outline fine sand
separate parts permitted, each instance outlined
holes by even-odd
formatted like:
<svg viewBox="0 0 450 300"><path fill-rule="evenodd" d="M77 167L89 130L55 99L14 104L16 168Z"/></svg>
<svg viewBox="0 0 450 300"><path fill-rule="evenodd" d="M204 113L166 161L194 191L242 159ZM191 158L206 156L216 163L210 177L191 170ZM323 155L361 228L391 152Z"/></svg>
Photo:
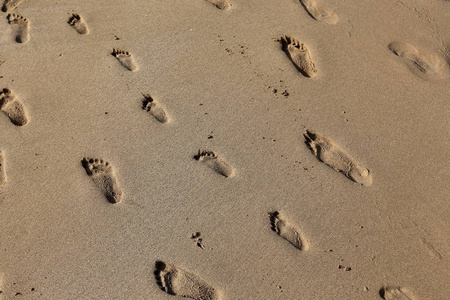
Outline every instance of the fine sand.
<svg viewBox="0 0 450 300"><path fill-rule="evenodd" d="M0 299L71 299L318 300L352 299L421 300L450 300L450 162L450 0L347 0L177 0L94 1L0 0L0 205L2 213L0 231Z"/></svg>

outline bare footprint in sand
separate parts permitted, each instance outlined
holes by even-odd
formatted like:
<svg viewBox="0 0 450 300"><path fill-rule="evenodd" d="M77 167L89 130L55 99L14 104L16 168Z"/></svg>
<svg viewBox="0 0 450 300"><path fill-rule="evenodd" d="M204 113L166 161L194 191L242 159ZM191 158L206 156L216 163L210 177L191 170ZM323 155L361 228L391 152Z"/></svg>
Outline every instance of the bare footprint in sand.
<svg viewBox="0 0 450 300"><path fill-rule="evenodd" d="M285 51L288 56L294 64L298 71L302 73L305 77L313 77L317 74L317 70L310 56L309 50L307 48L304 44L295 39L285 35L284 35L274 41L281 42L283 51Z"/></svg>
<svg viewBox="0 0 450 300"><path fill-rule="evenodd" d="M15 9L23 0L5 0L3 5L2 10L4 12L9 12Z"/></svg>
<svg viewBox="0 0 450 300"><path fill-rule="evenodd" d="M155 264L155 272L154 272L156 280L161 289L169 294L189 298L196 300L219 300L222 298L219 292L202 279L192 273L185 271L170 264L158 260Z"/></svg>
<svg viewBox="0 0 450 300"><path fill-rule="evenodd" d="M270 213L269 212L272 229L274 231L283 238L289 242L294 246L300 250L308 250L308 245L305 240L302 236L300 230L294 225L289 222L277 211L274 212Z"/></svg>
<svg viewBox="0 0 450 300"><path fill-rule="evenodd" d="M214 5L218 8L222 10L226 10L230 9L232 5L231 4L228 0L206 0Z"/></svg>
<svg viewBox="0 0 450 300"><path fill-rule="evenodd" d="M148 112L156 119L160 122L162 123L166 123L170 120L164 108L148 94L143 94L144 98L143 104L142 108Z"/></svg>
<svg viewBox="0 0 450 300"><path fill-rule="evenodd" d="M6 182L6 176L5 161L4 156L2 151L0 151L0 186L4 186Z"/></svg>
<svg viewBox="0 0 450 300"><path fill-rule="evenodd" d="M448 77L449 73L449 65L445 58L435 53L421 51L412 45L408 43L404 42L394 42L388 45L390 50L400 57L401 57L411 62L409 63L415 67L410 69L417 75L423 74L435 78L443 78ZM416 70L421 71L417 74Z"/></svg>
<svg viewBox="0 0 450 300"><path fill-rule="evenodd" d="M318 134L308 130L304 134L305 142L308 147L318 159L326 164L333 169L342 173L348 178L356 182L369 187L372 183L372 176L369 170L359 164L354 160L343 150L332 141Z"/></svg>
<svg viewBox="0 0 450 300"><path fill-rule="evenodd" d="M115 56L124 67L131 71L135 71L139 68L138 67L133 58L130 52L125 51L117 49L113 49L112 55Z"/></svg>
<svg viewBox="0 0 450 300"><path fill-rule="evenodd" d="M79 32L77 33L84 34L88 34L89 32L89 30L86 23L82 17L80 15L76 14L72 14L72 15L68 21L69 24Z"/></svg>
<svg viewBox="0 0 450 300"><path fill-rule="evenodd" d="M29 22L25 17L15 14L11 13L7 15L7 17L8 23L11 25L15 32L15 38L16 42L21 43L26 43L29 39Z"/></svg>
<svg viewBox="0 0 450 300"><path fill-rule="evenodd" d="M205 164L211 168L216 172L226 177L233 177L234 175L234 169L224 161L215 154L214 152L210 151L204 151L200 152L200 150L197 155L193 157L197 160L205 163Z"/></svg>
<svg viewBox="0 0 450 300"><path fill-rule="evenodd" d="M329 24L333 25L337 23L339 19L338 15L336 12L320 3L319 0L300 0L300 2L304 7L306 10L310 15L310 16L319 21L323 21Z"/></svg>
<svg viewBox="0 0 450 300"><path fill-rule="evenodd" d="M402 288L394 287L396 288L382 288L379 293L382 298L386 300L413 300L416 298L413 298L409 292Z"/></svg>
<svg viewBox="0 0 450 300"><path fill-rule="evenodd" d="M117 203L121 201L122 197L122 192L118 184L113 168L109 163L102 160L89 158L83 158L82 164L86 171L88 175L92 178L95 183L100 189L110 203Z"/></svg>
<svg viewBox="0 0 450 300"><path fill-rule="evenodd" d="M10 119L12 123L18 126L22 126L28 123L28 118L21 100L17 98L15 94L9 89L5 88L0 93L0 110Z"/></svg>

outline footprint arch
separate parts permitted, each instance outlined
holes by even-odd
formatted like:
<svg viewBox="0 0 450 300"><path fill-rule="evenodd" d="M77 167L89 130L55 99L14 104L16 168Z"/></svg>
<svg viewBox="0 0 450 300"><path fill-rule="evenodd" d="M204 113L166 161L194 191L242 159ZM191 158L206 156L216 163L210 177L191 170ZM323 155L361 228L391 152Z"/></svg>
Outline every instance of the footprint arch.
<svg viewBox="0 0 450 300"><path fill-rule="evenodd" d="M4 88L0 93L0 110L7 116L14 125L19 126L25 126L28 122L28 116L25 110L25 108L21 100L16 96L14 92L7 88Z"/></svg>
<svg viewBox="0 0 450 300"><path fill-rule="evenodd" d="M114 169L109 163L101 159L95 159L86 157L82 159L82 165L85 169L88 176L90 177L105 196L110 203L117 203L121 201L123 194L121 188L120 188L115 174Z"/></svg>
<svg viewBox="0 0 450 300"><path fill-rule="evenodd" d="M112 55L117 58L117 59L122 65L124 67L130 71L135 71L139 68L135 61L131 53L130 52L118 49L113 49Z"/></svg>
<svg viewBox="0 0 450 300"><path fill-rule="evenodd" d="M404 288L396 287L384 287L379 290L380 297L386 300L416 300L416 299L409 291Z"/></svg>
<svg viewBox="0 0 450 300"><path fill-rule="evenodd" d="M195 159L202 162L212 169L217 173L227 178L234 177L235 173L234 169L225 161L214 152L212 151L201 151L199 150L198 154L194 156L194 160Z"/></svg>
<svg viewBox="0 0 450 300"><path fill-rule="evenodd" d="M69 18L68 23L71 26L80 34L85 35L89 33L89 30L87 25L84 19L80 15L76 14L71 14L73 15Z"/></svg>
<svg viewBox="0 0 450 300"><path fill-rule="evenodd" d="M226 10L230 9L232 5L229 0L205 0L212 4L216 6L217 8L222 10Z"/></svg>
<svg viewBox="0 0 450 300"><path fill-rule="evenodd" d="M28 42L29 38L29 25L30 23L27 18L24 17L20 15L12 13L11 13L7 15L8 24L9 23L13 29L15 33L15 39L17 43L24 43Z"/></svg>
<svg viewBox="0 0 450 300"><path fill-rule="evenodd" d="M333 10L327 6L323 5L319 0L300 0L300 2L310 16L316 20L325 22L325 23L333 25L337 23L339 20L338 14Z"/></svg>
<svg viewBox="0 0 450 300"><path fill-rule="evenodd" d="M362 185L369 186L372 184L372 175L369 169L361 165L351 157L342 149L331 140L319 134L309 130L306 130L304 134L305 142L307 146L318 159L333 169L343 174L348 178Z"/></svg>
<svg viewBox="0 0 450 300"><path fill-rule="evenodd" d="M442 56L436 53L429 52L421 50L414 46L406 42L400 41L389 43L388 47L393 53L405 60L413 73L419 76L423 75L427 78L432 78L439 79L446 78L450 75L450 71L449 64L446 59Z"/></svg>
<svg viewBox="0 0 450 300"><path fill-rule="evenodd" d="M280 236L290 243L295 247L300 250L308 250L309 246L306 240L303 236L298 226L288 221L286 217L281 214L277 211L269 213L270 221L272 230Z"/></svg>
<svg viewBox="0 0 450 300"><path fill-rule="evenodd" d="M290 59L298 71L306 77L313 78L317 73L317 69L311 57L309 50L305 45L305 44L294 38L289 36L284 35L280 38L274 40L282 44L282 49Z"/></svg>
<svg viewBox="0 0 450 300"><path fill-rule="evenodd" d="M171 264L161 261L156 261L154 274L158 285L159 285L162 290L169 294L197 300L221 300L222 298L220 292L214 288L207 282L190 272L186 271Z"/></svg>
<svg viewBox="0 0 450 300"><path fill-rule="evenodd" d="M142 108L143 109L148 112L157 120L162 123L167 123L171 120L170 119L165 109L161 106L159 102L154 99L148 94L143 94L144 98Z"/></svg>

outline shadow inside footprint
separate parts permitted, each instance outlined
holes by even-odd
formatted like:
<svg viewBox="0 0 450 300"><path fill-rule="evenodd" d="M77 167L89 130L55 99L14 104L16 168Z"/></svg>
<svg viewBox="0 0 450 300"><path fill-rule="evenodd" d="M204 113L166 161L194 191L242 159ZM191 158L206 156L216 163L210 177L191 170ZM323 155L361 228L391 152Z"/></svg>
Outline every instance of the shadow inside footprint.
<svg viewBox="0 0 450 300"><path fill-rule="evenodd" d="M96 185L101 191L110 203L114 204L120 202L122 198L123 194L120 188L114 171L112 166L107 162L101 159L95 159L86 157L82 159L81 163L89 177L93 180Z"/></svg>
<svg viewBox="0 0 450 300"><path fill-rule="evenodd" d="M155 267L154 274L156 281L161 290L166 292L167 293L172 295L176 295L173 291L172 289L168 289L165 282L169 280L162 278L163 274L167 267L165 263L161 261L156 261L155 263Z"/></svg>
<svg viewBox="0 0 450 300"><path fill-rule="evenodd" d="M279 38L274 40L281 43L282 50L284 51L294 65L297 70L304 76L310 78L314 77L317 73L317 69L314 63L311 58L309 51L305 44L294 38L284 35Z"/></svg>
<svg viewBox="0 0 450 300"><path fill-rule="evenodd" d="M194 274L167 263L160 261L155 261L155 275L156 281L162 290L171 295L175 295L196 300L222 300L221 293L210 285L210 284Z"/></svg>

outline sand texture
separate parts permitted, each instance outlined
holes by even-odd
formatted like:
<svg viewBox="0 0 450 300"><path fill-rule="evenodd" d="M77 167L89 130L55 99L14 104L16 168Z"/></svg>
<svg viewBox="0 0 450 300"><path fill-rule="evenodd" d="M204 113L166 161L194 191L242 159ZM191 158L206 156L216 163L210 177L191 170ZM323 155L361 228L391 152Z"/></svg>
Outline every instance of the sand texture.
<svg viewBox="0 0 450 300"><path fill-rule="evenodd" d="M443 0L282 0L274 1L252 0L95 0L0 0L0 183L0 299L237 300L449 300L450 293L450 1Z"/></svg>

